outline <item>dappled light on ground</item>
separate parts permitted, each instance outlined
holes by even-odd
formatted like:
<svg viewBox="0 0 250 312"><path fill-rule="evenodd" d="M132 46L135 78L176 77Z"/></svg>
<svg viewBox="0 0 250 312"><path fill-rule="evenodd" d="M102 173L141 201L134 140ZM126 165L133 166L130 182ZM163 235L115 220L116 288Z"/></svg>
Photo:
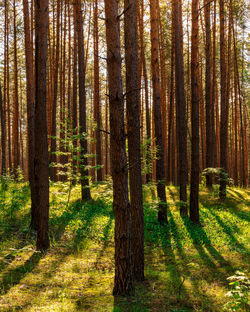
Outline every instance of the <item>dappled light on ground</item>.
<svg viewBox="0 0 250 312"><path fill-rule="evenodd" d="M249 222L247 205L249 201L249 191L231 187L228 192L228 199L222 203L218 199L216 186L212 192L202 187L200 197L201 219L202 227L195 226L187 219L179 218L178 189L173 186L167 187L169 225L161 226L157 223L157 203L155 199L155 189L153 185L144 187L145 230L145 242L146 264L145 269L146 281L137 285L134 295L129 298L113 298L112 293L114 270L114 244L113 240L114 226L111 197L112 193L111 185L103 183L92 188L92 195L94 199L86 203L80 203L79 185L73 189L69 205L67 201L67 187L58 184L51 187L50 235L52 247L45 255L35 251L35 236L29 229L29 189L24 185L19 185L19 194L16 200L18 204L11 202L10 197L17 185L12 185L1 197L0 226L0 311L51 311L184 311L222 311L228 299L226 295L229 289L227 278L234 274L236 270L247 270L249 250L248 240ZM12 211L11 217L8 212Z"/></svg>

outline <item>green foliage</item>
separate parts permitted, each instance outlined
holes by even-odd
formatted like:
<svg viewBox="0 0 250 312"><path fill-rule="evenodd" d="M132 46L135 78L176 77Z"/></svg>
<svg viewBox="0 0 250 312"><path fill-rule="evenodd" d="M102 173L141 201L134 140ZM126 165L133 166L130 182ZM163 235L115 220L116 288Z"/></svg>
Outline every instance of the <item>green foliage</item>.
<svg viewBox="0 0 250 312"><path fill-rule="evenodd" d="M249 277L244 272L240 271L236 271L234 275L227 278L227 281L228 279L231 290L226 294L230 299L230 301L225 304L224 309L226 311L230 312L241 311L245 311L250 308L249 305L249 299L250 281Z"/></svg>
<svg viewBox="0 0 250 312"><path fill-rule="evenodd" d="M225 296L229 290L234 291L234 285L228 285L227 277L233 275L238 268L246 269L247 264L243 261L248 252L248 244L247 235L249 227L249 218L247 212L247 191L239 188L228 188L228 197L225 202L219 201L216 196L205 188L200 193L200 215L203 226L199 227L193 224L187 219L182 219L179 214L178 188L171 186L166 187L168 202L168 224L161 226L157 222L158 204L156 197L156 185L152 183L143 186L145 226L145 269L146 281L137 285L134 295L129 298L112 298L112 292L114 269L114 218L112 206L112 180L91 186L92 201L84 203L80 201L80 184L73 185L70 202L68 204L68 192L69 182L52 183L50 189L50 224L51 250L45 255L34 253L35 237L27 230L30 219L29 189L25 183L16 183L10 178L0 189L0 286L1 290L0 311L23 310L28 312L41 311L171 311L211 311L215 312L230 311L233 298ZM243 301L238 311L247 311L248 307ZM11 205L14 212L11 220L9 213ZM246 299L246 292L242 290Z"/></svg>
<svg viewBox="0 0 250 312"><path fill-rule="evenodd" d="M158 148L156 146L153 150L153 144L154 140L150 138L151 139L144 139L142 143L141 144L141 151L142 159L141 157L142 170L142 174L147 174L152 172L152 167L153 161L157 159Z"/></svg>

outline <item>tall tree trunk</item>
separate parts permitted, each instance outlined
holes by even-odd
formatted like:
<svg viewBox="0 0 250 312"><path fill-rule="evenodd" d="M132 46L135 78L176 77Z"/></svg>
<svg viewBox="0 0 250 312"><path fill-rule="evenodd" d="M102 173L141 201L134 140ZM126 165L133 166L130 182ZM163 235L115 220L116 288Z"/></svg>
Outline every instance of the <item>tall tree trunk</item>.
<svg viewBox="0 0 250 312"><path fill-rule="evenodd" d="M54 74L53 81L54 85L53 90L52 116L51 123L51 136L50 157L50 163L51 163L55 164L50 168L50 177L52 181L57 181L57 167L56 169L57 159L56 153L57 145L56 141L57 131L57 119L56 121L57 113L57 104L58 82L58 73L59 67L60 37L60 21L61 1L59 0L57 2L57 7L56 28L56 53L54 65Z"/></svg>
<svg viewBox="0 0 250 312"><path fill-rule="evenodd" d="M130 189L131 211L132 233L133 275L135 280L140 281L144 280L144 225L143 208L142 187L141 166L140 143L140 131L139 108L138 89L137 91L138 81L138 68L136 50L136 9L135 0L124 0L125 19L124 21L125 43L126 76L126 97L127 119L128 154L129 156L129 177Z"/></svg>
<svg viewBox="0 0 250 312"><path fill-rule="evenodd" d="M224 4L224 0L221 0L220 3L220 60L221 82L221 108L220 131L220 167L222 171L220 178L220 199L224 199L226 196L226 189L227 181L224 174L227 174L227 143L228 139L227 118L226 92L226 74L225 51L225 46L226 42L225 37L225 19Z"/></svg>
<svg viewBox="0 0 250 312"><path fill-rule="evenodd" d="M83 28L83 24L81 6L81 0L75 0L75 5L76 15L75 13L76 20L76 24L78 43L78 64L79 86L79 130L81 134L80 144L81 148L80 156L81 158L80 168L81 180L81 184L82 200L87 200L91 199L88 179L88 171L85 169L87 165L87 159L85 156L87 152L87 142L85 137L86 129L86 101L85 78L84 49Z"/></svg>
<svg viewBox="0 0 250 312"><path fill-rule="evenodd" d="M206 168L211 168L213 165L213 152L212 131L211 126L212 122L211 109L211 94L212 96L211 89L211 34L210 11L210 0L204 0L205 25L206 35L205 47L206 59L205 89L206 88L205 94L206 116ZM207 173L206 179L206 183L207 187L212 187L212 175Z"/></svg>
<svg viewBox="0 0 250 312"><path fill-rule="evenodd" d="M5 175L6 173L6 130L5 111L5 106L2 95L2 87L0 82L0 110L1 128L1 145L2 143L1 150L1 175Z"/></svg>
<svg viewBox="0 0 250 312"><path fill-rule="evenodd" d="M106 31L107 49L108 53L107 58L107 64L109 87L110 113L110 148L112 169L113 187L113 206L115 218L115 274L113 295L129 295L133 289L132 274L131 247L131 214L128 193L128 180L127 161L125 143L124 118L124 106L122 86L121 64L120 41L120 36L118 10L118 2L115 0L105 0Z"/></svg>
<svg viewBox="0 0 250 312"><path fill-rule="evenodd" d="M17 60L17 36L16 31L17 33L16 26L16 1L14 0L13 4L14 24L14 93L13 100L14 104L13 121L13 152L14 170L14 174L17 179L18 172L18 168L20 165L20 160L19 139L19 114L18 83L18 70L17 65L18 67Z"/></svg>
<svg viewBox="0 0 250 312"><path fill-rule="evenodd" d="M73 80L72 101L72 124L73 134L76 135L78 134L78 122L77 102L77 81L78 83L77 76L77 29L75 21L76 19L75 14L75 5L73 10L74 24L74 35L73 56ZM78 140L74 139L73 144L73 159L72 163L73 169L73 175L75 176L77 172L77 141ZM77 179L73 179L73 184L75 184Z"/></svg>
<svg viewBox="0 0 250 312"><path fill-rule="evenodd" d="M142 60L143 76L144 80L145 96L146 119L146 136L147 140L146 155L146 166L148 170L150 166L150 158L149 156L151 152L151 141L150 143L151 137L151 127L149 102L148 79L146 61L145 55L144 40L144 19L143 21L144 15L144 0L141 0L141 11L139 23L140 34L141 54ZM146 174L146 183L150 183L150 174L148 171Z"/></svg>
<svg viewBox="0 0 250 312"><path fill-rule="evenodd" d="M100 100L100 96L99 91L100 87L99 70L99 42L98 19L98 2L99 1L95 0L94 7L94 119L96 123L97 127L97 130L95 131L96 147L96 165L98 166L96 170L97 176L97 181L102 181L103 179L102 171L101 167L102 163L101 134L100 130L101 126L101 121Z"/></svg>
<svg viewBox="0 0 250 312"><path fill-rule="evenodd" d="M199 57L198 53L199 37L199 25L198 21L199 15L199 0L192 0L192 26L191 49L191 99L192 111L191 115L192 131L192 140L191 169L191 175L190 198L190 218L194 223L199 224Z"/></svg>
<svg viewBox="0 0 250 312"><path fill-rule="evenodd" d="M171 50L171 58L170 87L169 112L168 133L168 168L167 179L168 183L173 182L174 182L174 170L175 172L174 165L174 142L174 40L175 36L174 23L174 15L173 6L172 8L171 15L172 19L171 26L171 37L172 41Z"/></svg>
<svg viewBox="0 0 250 312"><path fill-rule="evenodd" d="M176 90L177 121L178 127L178 167L179 175L180 193L180 197L181 205L180 212L182 216L187 216L188 213L186 204L187 200L187 193L186 189L187 181L187 132L186 109L185 97L184 80L184 74L183 53L182 20L180 9L182 5L180 0L173 0L174 21L175 37L175 62Z"/></svg>
<svg viewBox="0 0 250 312"><path fill-rule="evenodd" d="M34 135L35 143L34 168L34 182L35 186L34 190L35 194L37 211L37 249L42 251L48 249L50 244L48 235L49 225L49 170L48 151L47 128L46 99L46 82L47 44L48 22L48 0L37 0L35 8L35 24L36 38L35 42L36 46L35 63L35 71L36 75L35 88L35 137Z"/></svg>
<svg viewBox="0 0 250 312"><path fill-rule="evenodd" d="M154 128L154 132L156 140L156 144L158 149L158 157L156 161L156 169L157 191L159 202L158 221L161 223L167 223L167 209L166 196L164 176L164 150L162 128L161 100L160 86L159 71L159 36L158 29L159 23L157 11L157 0L150 0L150 11L151 33L151 62L152 72L153 94L153 106Z"/></svg>
<svg viewBox="0 0 250 312"><path fill-rule="evenodd" d="M34 194L34 148L35 144L34 139L34 131L35 97L34 83L33 58L33 47L31 43L31 36L29 14L29 7L28 0L23 0L24 25L25 33L25 48L26 70L26 86L27 108L27 118L28 124L27 122L28 132L28 167L29 181L31 189L32 189L31 194L31 227L37 229L37 224L35 224L36 219L36 212L35 199L33 198Z"/></svg>

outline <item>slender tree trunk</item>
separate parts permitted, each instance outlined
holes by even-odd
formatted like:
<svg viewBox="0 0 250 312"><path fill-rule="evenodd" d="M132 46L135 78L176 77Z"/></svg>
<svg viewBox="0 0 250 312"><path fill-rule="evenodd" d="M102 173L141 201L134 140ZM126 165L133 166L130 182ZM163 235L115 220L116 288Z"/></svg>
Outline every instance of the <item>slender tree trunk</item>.
<svg viewBox="0 0 250 312"><path fill-rule="evenodd" d="M174 11L172 6L171 18L172 16L171 28L172 26L171 33L172 42L171 49L171 63L170 84L170 98L169 113L168 134L168 168L167 179L168 183L173 182L174 182L174 154L175 156L174 149L174 97L174 49L175 51L174 44L175 44L174 40L175 36L174 23Z"/></svg>
<svg viewBox="0 0 250 312"><path fill-rule="evenodd" d="M159 67L159 39L158 28L159 24L157 10L157 0L150 0L150 10L151 32L151 62L152 72L153 94L153 105L154 127L157 149L158 147L158 157L156 161L156 169L157 191L159 201L158 221L161 223L167 223L167 209L166 196L164 176L164 150L162 130L161 98L160 90Z"/></svg>
<svg viewBox="0 0 250 312"><path fill-rule="evenodd" d="M199 224L199 57L198 53L199 43L199 25L198 21L199 15L199 0L192 0L192 19L191 58L191 98L192 112L191 116L192 130L192 143L191 166L191 175L190 198L190 218L194 223Z"/></svg>
<svg viewBox="0 0 250 312"><path fill-rule="evenodd" d="M124 19L125 43L126 77L126 97L127 119L128 154L129 156L129 176L130 190L131 210L132 232L133 275L135 280L140 281L144 281L144 223L143 208L142 187L141 166L140 143L140 131L139 108L138 89L137 91L138 81L138 75L137 77L138 68L136 50L136 9L135 0L124 0L125 20Z"/></svg>
<svg viewBox="0 0 250 312"><path fill-rule="evenodd" d="M57 158L56 154L57 148L56 138L57 134L57 122L56 118L57 114L57 104L58 82L58 78L60 47L60 21L61 1L59 0L57 2L57 7L56 28L56 51L54 67L54 74L53 81L54 85L53 90L52 116L51 123L51 136L50 157L50 163L51 163L55 164L50 168L50 177L52 181L57 181L57 170L56 166L57 162Z"/></svg>
<svg viewBox="0 0 250 312"><path fill-rule="evenodd" d="M187 132L186 109L185 97L184 80L184 74L183 53L182 20L180 9L182 5L180 0L173 0L174 21L175 37L175 65L176 87L177 125L178 123L178 167L179 173L180 195L181 206L180 211L181 216L187 216L188 213L186 204L187 200L187 193L186 189L187 181Z"/></svg>
<svg viewBox="0 0 250 312"><path fill-rule="evenodd" d="M2 143L1 150L1 175L5 175L6 173L6 130L5 113L4 104L2 94L2 87L0 82L0 109L1 127L1 145Z"/></svg>
<svg viewBox="0 0 250 312"><path fill-rule="evenodd" d="M146 165L148 169L150 166L150 158L149 156L151 152L151 142L150 144L151 136L151 127L149 102L148 79L146 61L145 55L144 40L144 19L143 21L144 13L144 0L141 0L141 11L139 23L140 34L141 54L142 60L143 76L144 80L145 96L146 119L146 135L147 139L146 160ZM148 171L146 174L146 183L150 183L150 174Z"/></svg>
<svg viewBox="0 0 250 312"><path fill-rule="evenodd" d="M220 198L223 199L226 197L226 188L227 182L225 178L225 174L227 174L227 150L228 140L227 117L226 93L226 74L225 51L225 46L226 42L225 37L225 19L224 4L224 0L221 0L220 3L220 60L221 82L221 108L220 131L220 167L222 171L220 178Z"/></svg>
<svg viewBox="0 0 250 312"><path fill-rule="evenodd" d="M99 1L95 0L94 7L94 119L96 123L97 127L97 130L95 131L96 147L96 165L99 167L96 169L97 177L97 181L102 181L103 179L102 170L100 167L102 164L102 150L101 145L102 147L101 134L100 130L101 128L101 122L100 99L100 91L99 64L99 42L98 19L98 2Z"/></svg>
<svg viewBox="0 0 250 312"><path fill-rule="evenodd" d="M79 86L79 130L82 136L80 140L81 152L80 154L81 158L80 168L81 180L81 184L82 200L87 200L91 199L88 179L88 172L85 168L87 165L87 159L85 156L87 152L87 142L85 137L86 129L86 102L85 79L84 45L83 30L83 24L81 6L81 0L75 0L76 20L76 24L78 43L78 64Z"/></svg>
<svg viewBox="0 0 250 312"><path fill-rule="evenodd" d="M120 41L120 36L118 12L118 4L116 0L105 0L106 30L107 50L108 52L107 59L109 87L110 113L110 148L112 169L113 187L113 204L115 219L115 275L113 295L129 295L133 289L132 274L131 247L131 215L128 194L128 180L127 161L125 145L124 116L124 106L122 86L121 64Z"/></svg>
<svg viewBox="0 0 250 312"><path fill-rule="evenodd" d="M35 67L36 78L35 87L35 137L34 174L35 193L37 212L37 249L42 251L48 249L50 244L48 235L49 225L49 171L48 152L47 129L46 98L46 82L47 44L48 22L48 0L37 0L35 8L35 25L36 37L35 44L36 42Z"/></svg>
<svg viewBox="0 0 250 312"><path fill-rule="evenodd" d="M36 213L35 199L33 198L34 194L34 148L35 146L34 137L35 99L34 79L33 62L33 47L31 43L31 36L29 14L29 7L28 0L23 0L24 23L25 33L25 48L26 70L26 88L27 104L28 138L28 165L29 181L31 189L32 189L31 194L31 227L37 230L37 224L34 223L37 221L36 215L37 211Z"/></svg>
<svg viewBox="0 0 250 312"><path fill-rule="evenodd" d="M212 121L211 110L211 94L212 96L211 89L211 35L210 12L210 0L204 0L205 25L206 35L206 45L205 49L206 57L206 72L205 76L206 88L205 94L206 116L206 168L211 168L213 165L213 151L212 132L211 125ZM212 175L207 173L206 179L206 183L207 187L212 187Z"/></svg>
<svg viewBox="0 0 250 312"><path fill-rule="evenodd" d="M18 172L18 168L20 165L20 160L19 139L19 114L18 83L18 70L17 65L18 67L17 60L17 44L16 23L16 1L14 0L13 4L14 24L14 93L13 100L14 104L13 121L13 152L14 170L14 174L17 179Z"/></svg>

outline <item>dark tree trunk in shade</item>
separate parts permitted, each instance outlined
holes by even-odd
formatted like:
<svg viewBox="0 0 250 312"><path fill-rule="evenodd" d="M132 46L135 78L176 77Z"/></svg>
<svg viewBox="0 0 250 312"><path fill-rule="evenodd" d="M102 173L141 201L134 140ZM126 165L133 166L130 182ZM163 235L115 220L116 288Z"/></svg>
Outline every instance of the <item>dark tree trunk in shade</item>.
<svg viewBox="0 0 250 312"><path fill-rule="evenodd" d="M131 209L132 231L132 248L133 276L135 280L140 281L144 280L144 222L143 209L142 186L141 166L140 143L140 128L139 111L138 86L138 68L136 50L136 9L135 0L124 0L124 9L126 10L124 19L125 45L126 77L126 97L127 119L128 154L129 158L129 175L130 193Z"/></svg>
<svg viewBox="0 0 250 312"><path fill-rule="evenodd" d="M113 206L115 218L115 274L113 295L127 295L131 293L133 289L132 273L131 244L131 214L128 193L128 173L126 152L125 143L124 114L124 104L122 86L121 64L120 41L120 34L118 12L118 4L116 0L105 0L106 31L107 51L107 64L109 87L110 115L110 149L112 170L113 188Z"/></svg>
<svg viewBox="0 0 250 312"><path fill-rule="evenodd" d="M228 135L227 122L226 87L226 77L225 46L226 42L225 37L225 19L224 4L224 0L219 1L220 7L220 63L221 85L221 108L220 131L220 167L222 171L220 178L220 189L219 193L220 195L220 199L225 199L226 195L226 188L227 182L225 178L225 174L227 173L227 147Z"/></svg>
<svg viewBox="0 0 250 312"><path fill-rule="evenodd" d="M204 0L205 25L206 35L206 45L205 50L206 56L206 60L205 89L206 87L205 94L206 116L206 168L211 168L213 165L213 152L212 131L212 119L211 102L212 98L211 87L211 34L210 11L210 0ZM207 174L206 179L206 183L207 187L212 187L212 178L211 174Z"/></svg>
<svg viewBox="0 0 250 312"><path fill-rule="evenodd" d="M26 71L26 84L27 110L28 132L28 169L30 188L32 189L31 194L31 228L37 229L36 205L34 195L34 152L35 144L34 137L35 99L34 79L33 60L33 48L31 40L31 35L29 15L29 7L28 0L23 0L24 25L25 35L25 49Z"/></svg>
<svg viewBox="0 0 250 312"><path fill-rule="evenodd" d="M164 168L164 150L162 130L161 100L160 91L159 66L159 37L158 28L159 24L157 10L157 0L150 0L150 10L151 32L151 62L152 72L153 94L153 109L154 127L155 133L156 143L158 150L158 157L156 161L156 169L157 191L158 198L160 202L159 204L158 219L160 223L167 223L167 207L166 198Z"/></svg>
<svg viewBox="0 0 250 312"><path fill-rule="evenodd" d="M1 175L7 174L6 173L6 129L5 112L5 106L3 100L2 91L2 87L0 82L0 110L1 128Z"/></svg>
<svg viewBox="0 0 250 312"><path fill-rule="evenodd" d="M190 198L190 218L194 223L199 224L199 59L198 55L199 35L199 0L192 0L192 26L191 49L191 103L192 109L191 113L192 135L192 140L191 167L191 175Z"/></svg>
<svg viewBox="0 0 250 312"><path fill-rule="evenodd" d="M35 85L35 131L34 135L35 141L34 170L34 188L37 211L37 249L43 251L49 248L50 243L48 234L49 228L49 171L48 150L47 127L46 100L46 82L47 44L48 22L48 15L49 11L48 6L48 0L37 0L35 8L36 11L35 16L35 78L36 76Z"/></svg>
<svg viewBox="0 0 250 312"><path fill-rule="evenodd" d="M187 132L186 109L185 93L184 84L184 74L183 51L182 21L181 10L181 0L172 0L174 16L173 18L174 22L175 36L175 69L176 93L175 91L176 99L176 108L177 118L176 118L178 134L178 167L180 190L180 202L181 200L180 214L183 216L187 216L188 212L186 203L187 201L187 193L186 189L187 183Z"/></svg>
<svg viewBox="0 0 250 312"><path fill-rule="evenodd" d="M88 172L85 168L87 165L87 159L85 156L87 152L87 142L84 136L86 132L86 101L85 78L85 73L84 50L83 25L81 6L81 0L75 0L75 10L76 24L78 43L78 66L79 88L79 132L83 135L80 140L81 152L80 151L81 162L80 166L81 184L82 200L86 201L87 200L91 199L89 185L88 176Z"/></svg>

